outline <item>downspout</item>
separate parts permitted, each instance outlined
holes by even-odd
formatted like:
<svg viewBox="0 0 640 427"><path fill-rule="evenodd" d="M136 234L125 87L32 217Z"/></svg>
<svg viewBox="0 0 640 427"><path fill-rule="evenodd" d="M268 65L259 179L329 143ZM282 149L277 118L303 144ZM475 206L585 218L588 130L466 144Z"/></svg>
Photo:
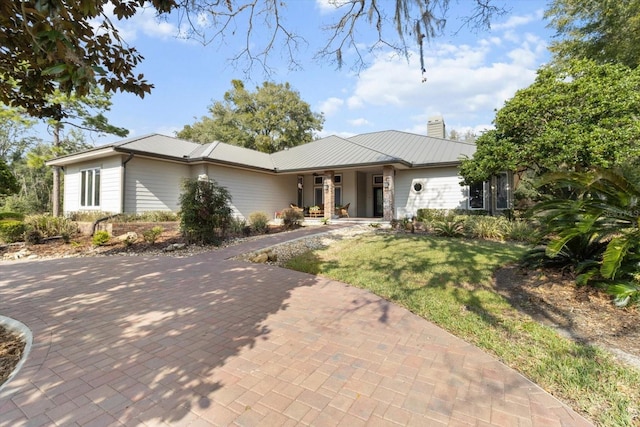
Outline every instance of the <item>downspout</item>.
<svg viewBox="0 0 640 427"><path fill-rule="evenodd" d="M126 212L125 207L125 201L126 179L126 164L134 157L134 153L129 153L129 155L127 159L122 163L123 170L122 174L121 193L121 213L125 213Z"/></svg>

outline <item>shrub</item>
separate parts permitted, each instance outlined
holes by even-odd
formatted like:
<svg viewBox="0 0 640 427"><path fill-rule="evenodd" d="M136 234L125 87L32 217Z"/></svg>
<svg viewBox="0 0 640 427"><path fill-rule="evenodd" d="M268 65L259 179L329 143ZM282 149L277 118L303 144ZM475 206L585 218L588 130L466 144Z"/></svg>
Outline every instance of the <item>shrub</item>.
<svg viewBox="0 0 640 427"><path fill-rule="evenodd" d="M94 233L92 240L93 245L96 246L102 246L106 244L110 239L109 233L107 231L101 230Z"/></svg>
<svg viewBox="0 0 640 427"><path fill-rule="evenodd" d="M508 239L511 240L530 243L534 243L537 239L537 233L535 229L531 223L527 221L523 220L513 220L508 223L507 228L507 232L506 234Z"/></svg>
<svg viewBox="0 0 640 427"><path fill-rule="evenodd" d="M229 229L230 233L234 235L244 235L244 231L247 226L246 220L242 219L243 218L232 217L230 220Z"/></svg>
<svg viewBox="0 0 640 427"><path fill-rule="evenodd" d="M213 244L219 244L228 231L232 218L232 211L230 207L231 197L227 189L218 185L215 181L207 181L190 179L183 182L183 192L180 196L181 212L180 228L188 243Z"/></svg>
<svg viewBox="0 0 640 427"><path fill-rule="evenodd" d="M92 222L97 220L103 218L115 215L113 212L97 211L79 211L75 212L71 212L67 214L67 218L72 221L83 222Z"/></svg>
<svg viewBox="0 0 640 427"><path fill-rule="evenodd" d="M71 236L77 234L78 230L77 223L68 218L60 217L56 217L46 214L41 215L33 215L29 216L25 219L25 223L30 231L31 230L40 232L43 237L50 237L66 235Z"/></svg>
<svg viewBox="0 0 640 427"><path fill-rule="evenodd" d="M451 237L458 237L464 235L464 223L462 219L459 218L455 219L447 219L436 221L434 221L432 225L434 233L440 236Z"/></svg>
<svg viewBox="0 0 640 427"><path fill-rule="evenodd" d="M476 216L469 216L465 221L465 231L469 236L477 238L493 240L504 240L505 235L508 233L508 220L503 217L495 217L478 215Z"/></svg>
<svg viewBox="0 0 640 427"><path fill-rule="evenodd" d="M264 212L254 212L249 215L249 221L253 230L257 233L261 234L265 234L268 230L269 222L269 216Z"/></svg>
<svg viewBox="0 0 640 427"><path fill-rule="evenodd" d="M164 228L160 226L154 226L154 227L148 230L143 231L143 238L145 242L152 244L154 244L159 236L161 235L164 230Z"/></svg>
<svg viewBox="0 0 640 427"><path fill-rule="evenodd" d="M25 216L21 213L13 212L0 212L0 221L9 219L14 220L23 221Z"/></svg>
<svg viewBox="0 0 640 427"><path fill-rule="evenodd" d="M37 230L30 230L25 233L25 241L27 244L34 245L41 244L43 241L43 236L41 232Z"/></svg>
<svg viewBox="0 0 640 427"><path fill-rule="evenodd" d="M296 209L288 208L281 211L281 216L283 223L284 228L288 230L298 227L303 220L304 220L304 216L302 211Z"/></svg>
<svg viewBox="0 0 640 427"><path fill-rule="evenodd" d="M6 220L0 220L0 239L6 243L13 243L22 240L24 234L26 230L26 225L21 221L8 219Z"/></svg>

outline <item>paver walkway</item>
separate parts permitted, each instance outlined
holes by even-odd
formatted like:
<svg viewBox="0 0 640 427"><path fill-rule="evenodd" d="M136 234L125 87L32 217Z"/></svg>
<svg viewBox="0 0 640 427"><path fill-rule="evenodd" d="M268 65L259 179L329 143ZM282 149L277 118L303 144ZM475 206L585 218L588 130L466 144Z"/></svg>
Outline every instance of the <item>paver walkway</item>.
<svg viewBox="0 0 640 427"><path fill-rule="evenodd" d="M485 353L412 314L369 293L337 282L266 265L250 264L227 259L233 255L316 230L305 229L291 234L272 236L241 245L187 258L104 257L6 263L0 264L0 313L25 323L33 331L34 345L21 371L0 393L0 425L43 425L141 425L342 426L412 425L425 426L586 426L591 424L528 380Z"/></svg>

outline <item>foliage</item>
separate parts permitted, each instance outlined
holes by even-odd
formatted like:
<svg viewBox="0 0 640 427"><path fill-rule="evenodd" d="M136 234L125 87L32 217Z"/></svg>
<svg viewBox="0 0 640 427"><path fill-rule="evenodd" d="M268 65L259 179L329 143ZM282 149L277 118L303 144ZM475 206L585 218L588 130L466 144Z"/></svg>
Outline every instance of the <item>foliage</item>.
<svg viewBox="0 0 640 427"><path fill-rule="evenodd" d="M250 233L250 227L248 227L245 219L236 217L231 217L229 225L229 230L231 234L236 235L246 235L251 234L246 232L247 228Z"/></svg>
<svg viewBox="0 0 640 427"><path fill-rule="evenodd" d="M110 236L108 232L104 230L100 230L95 232L92 238L92 244L95 246L102 246L108 243L110 239Z"/></svg>
<svg viewBox="0 0 640 427"><path fill-rule="evenodd" d="M550 19L550 26L556 30L558 39L551 44L550 49L554 54L555 60L560 62L573 58L587 58L602 63L620 63L635 69L640 63L640 0L617 1L613 0L598 1L572 0L554 0L545 12L545 17Z"/></svg>
<svg viewBox="0 0 640 427"><path fill-rule="evenodd" d="M326 249L316 250L294 258L287 263L290 268L323 276L369 290L386 300L394 302L447 330L466 341L482 348L558 397L572 404L574 408L591 416L599 425L613 426L632 425L639 411L640 393L637 386L640 376L638 371L617 363L609 354L587 344L575 342L540 324L518 311L493 288L493 274L496 269L519 258L526 249L522 246L506 243L418 236L406 234L374 234L337 242ZM384 307L380 307L380 314L384 315Z"/></svg>
<svg viewBox="0 0 640 427"><path fill-rule="evenodd" d="M178 220L178 214L174 212L166 210L160 210L156 211L147 211L139 213L132 213L122 214L117 217L118 222L173 222ZM82 215L82 213L74 213L74 215ZM102 216L107 216L111 214L102 215Z"/></svg>
<svg viewBox="0 0 640 427"><path fill-rule="evenodd" d="M15 220L24 221L25 215L21 213L15 212L5 211L7 212L0 212L0 220L12 219Z"/></svg>
<svg viewBox="0 0 640 427"><path fill-rule="evenodd" d="M232 217L232 211L230 207L231 196L227 189L218 185L215 181L208 181L191 179L184 181L182 194L180 195L181 215L180 228L188 243L213 244L219 244L228 231Z"/></svg>
<svg viewBox="0 0 640 427"><path fill-rule="evenodd" d="M298 92L293 90L288 83L280 84L265 82L253 92L248 91L241 80L232 80L233 89L225 93L223 102L217 101L209 109L212 117L204 117L192 125L187 125L178 133L178 137L201 143L220 141L264 152L271 153L312 141L314 131L322 131L323 115L312 112L308 103L301 100Z"/></svg>
<svg viewBox="0 0 640 427"><path fill-rule="evenodd" d="M21 158L27 149L37 142L37 139L29 134L36 122L32 119L26 117L19 109L6 107L0 104L0 161L4 160L9 165Z"/></svg>
<svg viewBox="0 0 640 427"><path fill-rule="evenodd" d="M458 218L454 218L448 219L446 219L433 221L432 226L434 233L439 236L452 237L459 237L464 235L464 221Z"/></svg>
<svg viewBox="0 0 640 427"><path fill-rule="evenodd" d="M11 243L19 241L23 238L26 228L24 222L17 220L9 219L0 220L0 239L6 243Z"/></svg>
<svg viewBox="0 0 640 427"><path fill-rule="evenodd" d="M268 215L264 212L252 212L249 216L249 222L252 228L256 233L260 234L264 234L268 232L269 226L269 222L270 220Z"/></svg>
<svg viewBox="0 0 640 427"><path fill-rule="evenodd" d="M4 159L0 158L0 197L10 195L17 192L19 188L16 178L9 167L5 162Z"/></svg>
<svg viewBox="0 0 640 427"><path fill-rule="evenodd" d="M39 232L45 238L67 235L68 236L75 236L78 232L78 228L77 223L68 218L60 217L55 217L48 214L44 214L40 215L31 215L25 218L25 223L28 229Z"/></svg>
<svg viewBox="0 0 640 427"><path fill-rule="evenodd" d="M546 255L550 258L566 258L568 253L580 274L576 279L579 284L590 283L605 287L615 298L616 305L624 305L640 299L640 281L638 275L640 260L640 223L637 218L640 211L640 170L637 166L613 169L596 168L588 172L549 173L540 184L552 184L568 193L570 197L556 198L540 203L534 207L534 213L544 226L544 233L548 240L546 244Z"/></svg>
<svg viewBox="0 0 640 427"><path fill-rule="evenodd" d="M26 243L31 245L35 245L40 244L43 242L44 238L41 232L37 230L29 230L25 232L24 238Z"/></svg>
<svg viewBox="0 0 640 427"><path fill-rule="evenodd" d="M42 213L51 211L52 199L53 176L52 169L46 165L46 161L58 156L86 149L92 146L85 142L85 137L80 131L70 131L60 142L59 147L54 147L44 142L40 142L34 145L19 159L11 165L18 179L18 193L3 199L3 210L13 210L28 213Z"/></svg>
<svg viewBox="0 0 640 427"><path fill-rule="evenodd" d="M63 0L35 1L0 1L0 47L0 103L23 108L32 116L62 119L60 105L52 104L47 100L57 90L63 93L84 96L96 87L107 93L119 91L136 94L141 97L150 92L153 86L134 70L144 58L137 50L125 43L119 31L120 21L133 18L145 9L151 9L161 18L169 18L171 11L176 12L181 34L197 39L206 44L236 36L243 39L234 61L245 58L251 67L255 61L268 71L267 58L271 51L280 46L294 69L301 66L294 54L308 44L293 28L285 25L286 3L281 0L248 0L216 2L197 0L187 2L175 0L121 0L68 2ZM342 66L344 50L355 51L356 64L363 61L362 49L372 49L378 46L388 46L407 54L405 36L410 38L412 44L440 33L445 23L449 0L396 0L393 7L376 0L364 0L360 2L334 3L339 15L335 21L324 28L330 31L326 43L319 48L318 56L328 56ZM504 12L489 0L475 3L464 23L488 27L493 14ZM378 34L377 44L365 44L357 38L361 25L373 27Z"/></svg>
<svg viewBox="0 0 640 427"><path fill-rule="evenodd" d="M508 240L529 243L534 243L538 239L536 230L531 222L526 220L518 219L507 222L506 231L506 236Z"/></svg>
<svg viewBox="0 0 640 427"><path fill-rule="evenodd" d="M637 119L640 115L640 69L631 69L615 64L597 64L591 61L575 60L562 67L546 66L540 69L534 83L527 88L518 91L496 114L495 129L482 134L476 142L477 150L472 159L464 159L461 164L460 173L466 183L483 181L495 173L506 170L519 172L530 170L539 175L548 171L565 170L584 170L592 166L614 167L640 158L640 123Z"/></svg>
<svg viewBox="0 0 640 427"><path fill-rule="evenodd" d="M142 232L143 236L145 242L152 244L154 244L160 235L164 232L164 228L160 226L155 226L150 229L146 230Z"/></svg>
<svg viewBox="0 0 640 427"><path fill-rule="evenodd" d="M509 222L505 217L499 216L470 216L465 219L464 226L467 235L474 238L503 241L506 236L509 228Z"/></svg>
<svg viewBox="0 0 640 427"><path fill-rule="evenodd" d="M288 208L281 211L281 218L283 222L284 229L292 229L298 227L304 219L304 213L298 209Z"/></svg>
<svg viewBox="0 0 640 427"><path fill-rule="evenodd" d="M67 214L67 218L73 221L80 222L92 222L102 218L106 218L115 214L113 212L99 211L76 211L74 212L70 212Z"/></svg>

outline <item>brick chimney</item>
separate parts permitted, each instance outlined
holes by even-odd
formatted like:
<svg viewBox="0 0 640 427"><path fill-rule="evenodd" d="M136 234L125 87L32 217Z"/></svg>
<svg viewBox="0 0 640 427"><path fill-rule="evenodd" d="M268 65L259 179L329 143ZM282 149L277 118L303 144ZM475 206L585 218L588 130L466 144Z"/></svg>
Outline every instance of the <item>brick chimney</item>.
<svg viewBox="0 0 640 427"><path fill-rule="evenodd" d="M445 122L442 116L438 115L439 116L433 116L428 119L427 135L431 137L440 138L445 138L446 136Z"/></svg>

